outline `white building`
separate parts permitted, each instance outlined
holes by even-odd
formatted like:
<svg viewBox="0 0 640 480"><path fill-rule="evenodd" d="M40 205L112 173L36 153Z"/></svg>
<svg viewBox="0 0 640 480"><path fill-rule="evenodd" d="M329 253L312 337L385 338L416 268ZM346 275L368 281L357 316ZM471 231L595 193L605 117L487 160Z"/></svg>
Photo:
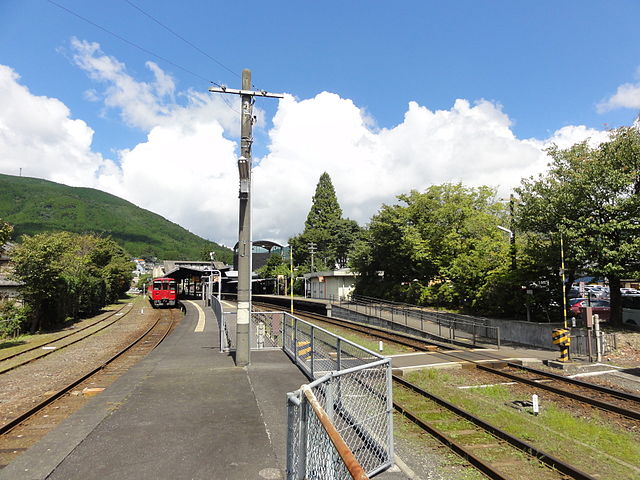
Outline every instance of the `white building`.
<svg viewBox="0 0 640 480"><path fill-rule="evenodd" d="M355 278L356 274L353 273L347 268L332 271L328 271L308 273L304 275L307 291L308 298L329 299L333 299L338 300L345 299L350 297L355 288Z"/></svg>

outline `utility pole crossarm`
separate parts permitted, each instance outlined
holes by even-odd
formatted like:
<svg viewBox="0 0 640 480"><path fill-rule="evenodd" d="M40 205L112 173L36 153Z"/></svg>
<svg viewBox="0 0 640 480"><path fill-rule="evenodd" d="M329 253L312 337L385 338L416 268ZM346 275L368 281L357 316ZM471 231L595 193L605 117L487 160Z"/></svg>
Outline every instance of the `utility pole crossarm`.
<svg viewBox="0 0 640 480"><path fill-rule="evenodd" d="M255 91L250 90L236 89L229 88L222 86L224 87L210 87L208 92L219 93L224 93L242 95L255 96L259 97L280 98L284 98L284 94L276 93L271 93L263 90Z"/></svg>

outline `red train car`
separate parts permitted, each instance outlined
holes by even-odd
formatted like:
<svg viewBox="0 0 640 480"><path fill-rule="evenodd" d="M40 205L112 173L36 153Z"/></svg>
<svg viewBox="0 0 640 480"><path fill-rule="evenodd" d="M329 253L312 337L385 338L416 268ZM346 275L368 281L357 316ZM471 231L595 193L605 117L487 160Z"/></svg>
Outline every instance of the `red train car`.
<svg viewBox="0 0 640 480"><path fill-rule="evenodd" d="M163 278L154 278L148 287L149 301L153 307L166 306L172 307L177 305L177 284L175 279L161 277Z"/></svg>

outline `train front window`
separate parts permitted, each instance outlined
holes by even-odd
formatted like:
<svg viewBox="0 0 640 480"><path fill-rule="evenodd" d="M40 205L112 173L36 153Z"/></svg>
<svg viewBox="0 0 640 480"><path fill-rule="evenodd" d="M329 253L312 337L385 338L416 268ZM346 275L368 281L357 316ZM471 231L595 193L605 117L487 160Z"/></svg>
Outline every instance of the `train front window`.
<svg viewBox="0 0 640 480"><path fill-rule="evenodd" d="M153 287L154 290L158 290L161 289L161 282L154 282Z"/></svg>

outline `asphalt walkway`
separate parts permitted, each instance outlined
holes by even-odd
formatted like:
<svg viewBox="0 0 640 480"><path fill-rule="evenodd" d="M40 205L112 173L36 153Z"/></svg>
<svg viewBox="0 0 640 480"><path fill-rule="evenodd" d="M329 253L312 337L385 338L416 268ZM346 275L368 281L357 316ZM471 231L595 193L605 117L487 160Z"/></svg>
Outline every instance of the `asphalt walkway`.
<svg viewBox="0 0 640 480"><path fill-rule="evenodd" d="M143 479L284 479L286 459L286 393L297 389L308 380L282 351L252 352L252 364L245 368L236 367L231 356L219 352L218 329L212 313L199 302L187 302L186 316L174 332L147 357L84 407L0 472L1 480ZM202 331L197 327L205 314L205 325Z"/></svg>

